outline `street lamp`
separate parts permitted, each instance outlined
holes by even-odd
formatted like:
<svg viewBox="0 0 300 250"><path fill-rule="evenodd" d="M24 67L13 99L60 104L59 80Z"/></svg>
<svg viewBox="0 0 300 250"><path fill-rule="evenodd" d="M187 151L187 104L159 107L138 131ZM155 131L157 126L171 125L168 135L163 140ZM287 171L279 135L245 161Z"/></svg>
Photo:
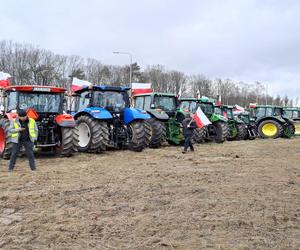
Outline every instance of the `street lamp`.
<svg viewBox="0 0 300 250"><path fill-rule="evenodd" d="M122 52L116 51L112 53L117 54L124 54L129 55L130 59L130 79L129 77L130 84L130 88L132 88L132 54L128 52Z"/></svg>

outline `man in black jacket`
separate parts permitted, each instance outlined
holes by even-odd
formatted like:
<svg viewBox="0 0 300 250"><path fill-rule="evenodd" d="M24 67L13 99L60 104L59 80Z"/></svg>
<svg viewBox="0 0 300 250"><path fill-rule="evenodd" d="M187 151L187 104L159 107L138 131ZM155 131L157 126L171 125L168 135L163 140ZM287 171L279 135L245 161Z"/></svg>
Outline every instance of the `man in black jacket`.
<svg viewBox="0 0 300 250"><path fill-rule="evenodd" d="M182 124L183 128L183 132L185 139L184 145L184 149L183 149L182 153L186 153L188 148L189 146L192 152L193 150L194 152L194 148L191 140L193 135L194 129L198 127L197 126L194 120L192 119L190 114L187 114L185 119L183 120Z"/></svg>

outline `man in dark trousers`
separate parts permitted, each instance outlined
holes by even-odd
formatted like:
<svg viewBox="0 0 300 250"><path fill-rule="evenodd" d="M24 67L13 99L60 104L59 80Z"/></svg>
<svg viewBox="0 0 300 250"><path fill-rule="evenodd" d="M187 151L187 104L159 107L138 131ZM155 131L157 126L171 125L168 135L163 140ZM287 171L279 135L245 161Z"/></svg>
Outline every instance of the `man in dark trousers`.
<svg viewBox="0 0 300 250"><path fill-rule="evenodd" d="M189 146L192 152L193 150L194 152L194 148L191 140L193 135L194 129L198 127L197 126L194 120L192 119L190 114L186 114L186 118L183 120L182 124L183 128L183 132L185 139L184 145L184 149L183 149L182 153L186 153L188 148Z"/></svg>
<svg viewBox="0 0 300 250"><path fill-rule="evenodd" d="M9 130L11 134L11 141L13 145L9 165L9 171L13 171L14 167L15 167L16 159L22 145L24 145L27 158L28 158L30 167L32 171L35 171L36 169L35 161L33 151L34 142L37 138L38 134L38 131L36 123L34 119L28 117L25 110L18 110L18 117L10 121L10 126Z"/></svg>

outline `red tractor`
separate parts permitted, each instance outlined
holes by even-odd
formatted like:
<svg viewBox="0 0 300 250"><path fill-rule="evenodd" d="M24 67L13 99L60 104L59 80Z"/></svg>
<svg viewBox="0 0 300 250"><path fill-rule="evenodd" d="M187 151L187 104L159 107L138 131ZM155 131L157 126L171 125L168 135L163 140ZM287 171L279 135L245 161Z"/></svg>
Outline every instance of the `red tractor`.
<svg viewBox="0 0 300 250"><path fill-rule="evenodd" d="M27 115L32 118L35 119L38 127L38 137L34 147L43 151L51 151L56 153L61 156L69 157L75 152L78 140L78 135L75 128L75 121L71 115L65 113L66 104L65 95L66 89L57 87L25 85L22 86L10 86L1 90L1 96L0 105L1 109L0 120L0 156L5 159L9 159L11 154L12 146L10 139L9 127L10 121L16 117L16 111L19 109L23 109L27 111Z"/></svg>

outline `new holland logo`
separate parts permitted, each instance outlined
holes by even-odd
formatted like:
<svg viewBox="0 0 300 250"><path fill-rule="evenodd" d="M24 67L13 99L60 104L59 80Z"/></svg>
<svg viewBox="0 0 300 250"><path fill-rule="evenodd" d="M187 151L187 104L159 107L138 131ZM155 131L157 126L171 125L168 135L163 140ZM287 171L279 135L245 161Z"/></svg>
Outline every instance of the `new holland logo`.
<svg viewBox="0 0 300 250"><path fill-rule="evenodd" d="M49 88L35 87L34 86L33 91L46 92L51 92L51 89Z"/></svg>

